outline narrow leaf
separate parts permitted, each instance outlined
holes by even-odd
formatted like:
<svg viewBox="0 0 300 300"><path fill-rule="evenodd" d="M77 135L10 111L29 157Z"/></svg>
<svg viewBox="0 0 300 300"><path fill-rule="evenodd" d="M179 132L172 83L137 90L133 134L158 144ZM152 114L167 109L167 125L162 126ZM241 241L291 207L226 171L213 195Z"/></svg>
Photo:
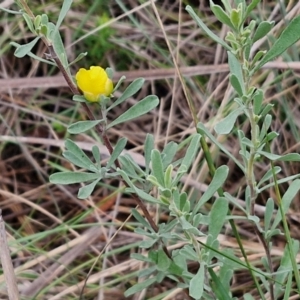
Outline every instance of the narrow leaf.
<svg viewBox="0 0 300 300"><path fill-rule="evenodd" d="M213 143L221 149L226 155L232 159L235 163L243 172L245 171L243 166L222 144L218 141L217 140L210 132L202 123L198 123L197 127L199 132L202 133L203 131L203 135L205 134L212 142Z"/></svg>
<svg viewBox="0 0 300 300"><path fill-rule="evenodd" d="M211 198L220 187L222 186L226 179L228 174L229 170L228 166L222 165L224 166L221 166L216 170L213 178L207 189L193 209L193 214L194 216L198 212L202 205L204 205L207 201L211 199Z"/></svg>
<svg viewBox="0 0 300 300"><path fill-rule="evenodd" d="M300 181L299 179L295 179L290 185L285 193L282 198L281 204L283 209L284 214L286 214L295 195L299 192L300 188ZM281 210L278 210L274 221L272 225L271 229L275 229L278 225L280 222L282 218L280 211Z"/></svg>
<svg viewBox="0 0 300 300"><path fill-rule="evenodd" d="M227 198L221 198L217 199L214 203L211 209L209 216L209 234L211 234L213 239L216 239L221 231L221 230L224 225L227 216L228 210L228 203L226 199Z"/></svg>
<svg viewBox="0 0 300 300"><path fill-rule="evenodd" d="M77 172L59 172L51 175L50 175L49 179L51 183L56 184L62 184L64 185L69 184L80 183L97 179L101 175L93 173Z"/></svg>
<svg viewBox="0 0 300 300"><path fill-rule="evenodd" d="M103 120L95 120L91 121L80 121L70 125L68 128L68 132L72 134L77 134L82 133L90 129L91 129L101 122Z"/></svg>
<svg viewBox="0 0 300 300"><path fill-rule="evenodd" d="M178 148L178 144L174 142L169 142L165 147L162 152L162 154L163 166L164 170L171 164L176 154Z"/></svg>
<svg viewBox="0 0 300 300"><path fill-rule="evenodd" d="M83 164L87 166L93 165L93 163L90 159L81 148L77 146L77 144L72 141L73 140L67 139L65 142L65 146L69 151L73 153L76 158L77 156L78 161L79 161Z"/></svg>
<svg viewBox="0 0 300 300"><path fill-rule="evenodd" d="M120 104L132 96L140 90L144 83L144 78L137 78L130 84L119 98L106 110L108 111L116 106Z"/></svg>
<svg viewBox="0 0 300 300"><path fill-rule="evenodd" d="M110 168L112 165L118 158L124 149L126 145L127 141L127 139L125 138L120 138L122 139L118 140L117 144L116 144L112 154L111 155L107 164L107 168Z"/></svg>
<svg viewBox="0 0 300 300"><path fill-rule="evenodd" d="M248 5L245 16L245 19L248 17L251 12L257 5L261 0L252 0L252 2Z"/></svg>
<svg viewBox="0 0 300 300"><path fill-rule="evenodd" d="M146 114L153 109L159 104L159 100L157 96L153 95L149 95L142 100L137 103L132 107L130 108L116 119L107 126L107 129L111 128L116 125L136 118L142 115Z"/></svg>
<svg viewBox="0 0 300 300"><path fill-rule="evenodd" d="M166 272L170 266L171 265L171 261L170 259L162 249L159 249L157 254L157 269L160 271Z"/></svg>
<svg viewBox="0 0 300 300"><path fill-rule="evenodd" d="M152 174L156 179L158 183L159 183L161 187L165 187L164 177L163 166L160 153L158 150L154 149L153 148L151 155L152 173Z"/></svg>
<svg viewBox="0 0 300 300"><path fill-rule="evenodd" d="M19 58L21 58L28 54L36 44L40 38L39 36L37 37L29 43L24 45L21 45L15 50L14 55Z"/></svg>
<svg viewBox="0 0 300 300"><path fill-rule="evenodd" d="M193 277L190 282L189 287L189 295L194 299L201 299L203 293L205 277L204 278L205 264L203 263L201 263L197 273Z"/></svg>
<svg viewBox="0 0 300 300"><path fill-rule="evenodd" d="M217 299L228 300L232 300L231 296L230 298L228 292L225 288L220 280L217 276L212 268L208 268L208 270L212 280L212 286L215 296L216 294Z"/></svg>
<svg viewBox="0 0 300 300"><path fill-rule="evenodd" d="M85 199L89 197L91 195L95 188L97 184L101 179L101 177L100 177L96 179L96 180L89 184L79 189L77 197L80 199Z"/></svg>
<svg viewBox="0 0 300 300"><path fill-rule="evenodd" d="M259 69L268 62L272 60L280 55L287 49L295 43L300 39L300 16L297 16L289 23L285 29L281 34L276 40L274 44L268 52L267 52L263 58L256 66L253 70L253 73Z"/></svg>
<svg viewBox="0 0 300 300"><path fill-rule="evenodd" d="M270 171L269 169L261 179L257 185L257 188L259 188L262 184L263 183L267 181L271 178L273 177L273 171L271 168ZM274 169L275 174L278 174L281 170L282 169L278 166L275 166Z"/></svg>
<svg viewBox="0 0 300 300"><path fill-rule="evenodd" d="M182 161L181 165L185 166L188 169L192 163L196 154L198 153L199 147L199 143L201 136L200 134L195 134L192 139L187 150L185 155Z"/></svg>
<svg viewBox="0 0 300 300"><path fill-rule="evenodd" d="M140 283L136 284L127 290L125 291L124 296L127 297L128 297L141 291L147 288L151 285L156 282L156 278L154 277L152 277Z"/></svg>
<svg viewBox="0 0 300 300"><path fill-rule="evenodd" d="M150 163L151 159L151 153L154 148L154 140L153 135L149 134L147 134L145 143L144 147L145 161L146 170L146 174L149 174Z"/></svg>
<svg viewBox="0 0 300 300"><path fill-rule="evenodd" d="M253 43L267 35L273 27L275 22L274 21L270 22L268 21L264 21L260 23L259 24L257 28L253 37Z"/></svg>
<svg viewBox="0 0 300 300"><path fill-rule="evenodd" d="M210 0L210 7L212 11L217 18L221 23L225 24L231 28L234 29L234 27L230 19L226 13L221 6L217 5L214 4L213 1Z"/></svg>
<svg viewBox="0 0 300 300"><path fill-rule="evenodd" d="M215 128L214 128L217 134L229 134L234 126L235 123L238 116L241 114L242 110L243 109L236 109L233 111L226 117L218 123L216 124Z"/></svg>
<svg viewBox="0 0 300 300"><path fill-rule="evenodd" d="M270 227L272 216L273 218L274 208L274 200L271 198L269 198L267 202L265 207L264 222L264 227L265 231L268 231Z"/></svg>
<svg viewBox="0 0 300 300"><path fill-rule="evenodd" d="M229 76L230 82L232 86L241 98L244 94L243 89L243 85L242 87L240 80L236 75L232 74Z"/></svg>
<svg viewBox="0 0 300 300"><path fill-rule="evenodd" d="M73 0L64 0L63 3L56 25L56 30L59 30L60 27L62 22L64 19L70 8L72 4Z"/></svg>
<svg viewBox="0 0 300 300"><path fill-rule="evenodd" d="M186 5L186 9L190 15L201 29L212 39L216 42L223 46L225 49L230 51L231 50L230 46L226 43L209 29L197 15L194 11L192 7L188 5L187 7Z"/></svg>

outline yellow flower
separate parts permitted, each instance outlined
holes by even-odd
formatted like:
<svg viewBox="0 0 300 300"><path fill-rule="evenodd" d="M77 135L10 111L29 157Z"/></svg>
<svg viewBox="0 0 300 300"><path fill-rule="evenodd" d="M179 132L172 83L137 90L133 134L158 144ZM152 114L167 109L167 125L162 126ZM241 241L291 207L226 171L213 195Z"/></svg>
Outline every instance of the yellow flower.
<svg viewBox="0 0 300 300"><path fill-rule="evenodd" d="M87 100L91 102L95 102L99 101L101 95L106 96L110 96L113 90L113 84L111 80L104 69L98 66L91 66L89 71L83 68L80 68L76 75L76 79L79 89L83 92L84 96Z"/></svg>

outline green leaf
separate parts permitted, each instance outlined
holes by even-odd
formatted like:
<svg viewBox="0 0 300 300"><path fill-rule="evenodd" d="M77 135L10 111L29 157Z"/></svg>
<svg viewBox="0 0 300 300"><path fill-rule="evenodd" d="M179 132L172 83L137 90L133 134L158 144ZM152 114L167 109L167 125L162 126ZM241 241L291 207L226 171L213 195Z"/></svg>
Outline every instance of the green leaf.
<svg viewBox="0 0 300 300"><path fill-rule="evenodd" d="M230 16L231 23L233 24L235 29L238 29L241 21L241 16L242 18L241 14L242 14L240 10L236 9L232 9Z"/></svg>
<svg viewBox="0 0 300 300"><path fill-rule="evenodd" d="M80 53L73 61L69 63L69 67L74 64L81 60L82 59L86 56L87 56L88 52L83 52L85 53Z"/></svg>
<svg viewBox="0 0 300 300"><path fill-rule="evenodd" d="M262 112L260 113L261 117L262 117L268 114L268 112L272 109L274 105L269 103L264 107L264 108Z"/></svg>
<svg viewBox="0 0 300 300"><path fill-rule="evenodd" d="M182 227L182 230L186 231L196 236L202 236L201 232L199 230L186 220L184 216L181 216L179 219L180 223Z"/></svg>
<svg viewBox="0 0 300 300"><path fill-rule="evenodd" d="M0 7L0 11L1 10L8 13L16 15L21 15L24 13L21 11L16 11L7 9L3 7Z"/></svg>
<svg viewBox="0 0 300 300"><path fill-rule="evenodd" d="M223 46L225 49L230 51L231 49L231 47L215 34L209 29L197 15L194 11L192 7L188 5L187 7L186 5L186 10L195 21L200 28L213 40Z"/></svg>
<svg viewBox="0 0 300 300"><path fill-rule="evenodd" d="M238 60L232 53L228 51L227 53L228 55L228 60L230 71L231 74L235 75L239 83L240 89L241 89L243 94L245 94L245 90L244 87L245 85L243 81L243 75L241 63Z"/></svg>
<svg viewBox="0 0 300 300"><path fill-rule="evenodd" d="M145 161L146 170L146 174L149 174L150 163L151 159L151 155L152 151L154 148L154 140L153 135L147 133L147 134L144 147Z"/></svg>
<svg viewBox="0 0 300 300"><path fill-rule="evenodd" d="M249 16L249 15L251 12L257 5L261 0L254 0L248 5L245 16L244 20L245 19Z"/></svg>
<svg viewBox="0 0 300 300"><path fill-rule="evenodd" d="M125 291L124 296L127 297L128 297L141 291L147 288L151 285L156 282L156 278L155 277L151 277L144 281L137 284L136 284L127 290Z"/></svg>
<svg viewBox="0 0 300 300"><path fill-rule="evenodd" d="M160 271L166 272L169 268L171 264L171 260L170 259L162 249L159 249L157 255L157 269Z"/></svg>
<svg viewBox="0 0 300 300"><path fill-rule="evenodd" d="M269 169L261 179L257 185L257 188L259 188L262 184L263 183L267 181L273 177L273 171L271 168L270 171ZM277 174L281 171L281 167L277 166L275 166L274 169L275 174Z"/></svg>
<svg viewBox="0 0 300 300"><path fill-rule="evenodd" d="M230 82L232 86L241 98L244 95L243 90L243 86L241 84L239 77L235 76L237 75L232 74L229 76Z"/></svg>
<svg viewBox="0 0 300 300"><path fill-rule="evenodd" d="M126 78L125 76L121 76L121 77L118 81L113 90L113 93L118 90L119 87ZM111 106L106 110L110 110L112 107Z"/></svg>
<svg viewBox="0 0 300 300"><path fill-rule="evenodd" d="M28 14L27 13L23 13L23 18L24 18L29 29L32 33L36 34L36 33L32 20Z"/></svg>
<svg viewBox="0 0 300 300"><path fill-rule="evenodd" d="M271 198L270 197L267 201L265 208L264 219L264 227L265 231L269 230L271 222L272 216L273 218L274 210L274 200Z"/></svg>
<svg viewBox="0 0 300 300"><path fill-rule="evenodd" d="M132 96L140 90L144 83L144 78L137 78L129 85L123 93L107 110L108 111L120 104Z"/></svg>
<svg viewBox="0 0 300 300"><path fill-rule="evenodd" d="M210 0L210 7L212 11L217 18L221 23L225 24L231 28L234 29L234 27L230 19L226 13L221 6L217 5L214 4L212 0Z"/></svg>
<svg viewBox="0 0 300 300"><path fill-rule="evenodd" d="M59 16L56 24L56 28L54 28L58 31L61 25L61 24L69 10L72 4L73 0L64 0L63 3L62 8L61 8Z"/></svg>
<svg viewBox="0 0 300 300"><path fill-rule="evenodd" d="M257 115L259 115L260 112L262 107L263 99L264 94L262 89L258 89L254 94L253 97L253 101L254 113Z"/></svg>
<svg viewBox="0 0 300 300"><path fill-rule="evenodd" d="M91 173L79 172L59 172L54 174L50 175L49 179L51 183L56 184L60 184L64 185L71 184L80 183L88 181L91 181L99 178L100 174Z"/></svg>
<svg viewBox="0 0 300 300"><path fill-rule="evenodd" d="M212 280L211 283L211 285L215 295L216 295L216 299L228 300L232 300L231 296L230 298L229 295L229 291L225 289L225 288L220 280L217 276L212 268L208 268L208 270Z"/></svg>
<svg viewBox="0 0 300 300"><path fill-rule="evenodd" d="M273 21L271 22L267 21L263 21L261 22L260 22L257 28L253 37L253 43L267 35L273 27L275 22Z"/></svg>
<svg viewBox="0 0 300 300"><path fill-rule="evenodd" d="M137 210L133 208L131 211L131 212L134 217L140 224L141 225L146 228L152 232L153 230L149 223L146 221L144 217L140 215L140 214Z"/></svg>
<svg viewBox="0 0 300 300"><path fill-rule="evenodd" d="M214 203L209 214L209 228L208 233L211 234L213 239L216 239L221 231L221 230L224 225L227 216L228 210L228 203L226 199L227 198L220 197L222 198L217 199Z"/></svg>
<svg viewBox="0 0 300 300"><path fill-rule="evenodd" d="M36 55L31 52L28 52L27 55L32 58L41 62L54 66L56 66L56 64L49 60L45 59L42 58ZM15 46L13 47L19 48L21 45L15 42L10 42L10 45Z"/></svg>
<svg viewBox="0 0 300 300"><path fill-rule="evenodd" d="M261 154L261 155L266 157L272 161L278 160L281 161L291 161L296 162L300 161L300 154L296 153L291 153L284 155L278 155L263 151L257 151L257 153Z"/></svg>
<svg viewBox="0 0 300 300"><path fill-rule="evenodd" d="M80 167L87 168L85 169L90 169L93 164L93 163L83 150L78 147L72 140L68 139L65 142L65 146L69 151L65 151L63 154L63 156L65 152L68 154L65 156L67 159L71 158L71 162ZM73 155L74 156L70 156L69 153L72 153Z"/></svg>
<svg viewBox="0 0 300 300"><path fill-rule="evenodd" d="M86 100L84 96L80 95L73 95L72 100L78 102L86 102Z"/></svg>
<svg viewBox="0 0 300 300"><path fill-rule="evenodd" d="M127 143L127 139L125 138L120 138L114 148L113 152L110 157L107 163L107 168L110 168L112 165L118 158L124 149Z"/></svg>
<svg viewBox="0 0 300 300"><path fill-rule="evenodd" d="M284 155L279 158L280 161L286 161L299 162L300 160L300 154L296 153L290 153L285 155Z"/></svg>
<svg viewBox="0 0 300 300"><path fill-rule="evenodd" d="M242 110L243 109L236 109L233 111L226 117L218 123L216 125L214 129L215 130L217 134L229 134L234 126L235 123L238 116L241 114Z"/></svg>
<svg viewBox="0 0 300 300"><path fill-rule="evenodd" d="M36 44L40 38L39 36L37 37L29 43L24 45L21 45L15 50L14 55L19 58L21 58L27 55L32 49Z"/></svg>
<svg viewBox="0 0 300 300"><path fill-rule="evenodd" d="M96 170L95 166L93 165L92 161L90 161L87 163L85 159L81 159L81 157L77 156L73 153L70 151L65 151L64 150L63 155L68 161L77 166L81 168L87 169L93 172L97 171Z"/></svg>
<svg viewBox="0 0 300 300"><path fill-rule="evenodd" d="M190 167L193 161L195 156L198 152L199 148L201 135L199 134L195 134L192 139L190 143L183 159L181 163L181 166L185 166L187 170Z"/></svg>
<svg viewBox="0 0 300 300"><path fill-rule="evenodd" d="M216 192L224 183L227 177L229 170L228 166L222 165L224 166L221 166L217 169L216 170L213 178L207 189L193 209L193 215L196 215L201 207L209 200L211 199Z"/></svg>
<svg viewBox="0 0 300 300"><path fill-rule="evenodd" d="M101 165L101 157L99 149L99 147L95 145L92 148L92 153L94 158L96 162L98 167L102 166Z"/></svg>
<svg viewBox="0 0 300 300"><path fill-rule="evenodd" d="M164 171L172 162L176 154L178 148L178 144L174 142L169 142L164 148L162 152L162 157L163 167Z"/></svg>
<svg viewBox="0 0 300 300"><path fill-rule="evenodd" d="M205 273L204 275L205 268L205 264L203 263L201 263L196 275L194 275L190 282L189 287L189 295L194 299L200 300L202 296L204 289Z"/></svg>
<svg viewBox="0 0 300 300"><path fill-rule="evenodd" d="M107 129L111 128L116 125L137 118L142 115L146 114L153 109L159 104L159 100L157 96L153 95L149 95L142 100L138 102L132 107L130 108L116 119L107 126Z"/></svg>
<svg viewBox="0 0 300 300"><path fill-rule="evenodd" d="M197 126L198 131L201 133L203 132L212 142L213 143L221 149L227 156L231 158L240 169L244 172L245 172L243 165L223 146L220 142L215 139L215 138L210 132L202 123L198 123Z"/></svg>
<svg viewBox="0 0 300 300"><path fill-rule="evenodd" d="M55 53L59 58L63 65L69 75L70 78L72 78L71 73L70 75L69 65L66 52L65 49L61 36L58 30L56 30L55 26L53 23L49 22L47 26L48 28L48 39L51 43L52 42Z"/></svg>
<svg viewBox="0 0 300 300"><path fill-rule="evenodd" d="M297 179L292 182L283 196L281 202L282 207L284 214L286 214L295 195L299 192L300 188L300 180L298 179ZM275 218L271 228L272 230L276 228L280 222L282 218L280 210L278 210Z"/></svg>
<svg viewBox="0 0 300 300"><path fill-rule="evenodd" d="M253 70L252 73L256 72L258 70L264 65L268 62L279 56L287 49L295 43L300 39L300 16L297 16L289 23L285 29L281 34L276 40L274 44L259 63L256 66Z"/></svg>
<svg viewBox="0 0 300 300"><path fill-rule="evenodd" d="M82 133L90 129L91 129L101 122L103 120L94 120L92 121L80 121L70 125L69 127L68 125L68 132L71 134L77 134Z"/></svg>
<svg viewBox="0 0 300 300"><path fill-rule="evenodd" d="M118 169L118 172L122 177L125 181L130 187L132 190L129 192L135 192L140 198L145 200L151 203L160 204L162 203L159 201L148 193L147 193L140 189L134 186L134 185L128 176L127 173L120 169Z"/></svg>
<svg viewBox="0 0 300 300"><path fill-rule="evenodd" d="M100 177L93 182L79 189L77 197L80 199L84 199L88 198L91 195L95 188L97 184L102 178Z"/></svg>
<svg viewBox="0 0 300 300"><path fill-rule="evenodd" d="M158 150L154 149L153 148L151 155L152 173L153 177L154 176L161 187L165 187L164 177L163 166L160 153Z"/></svg>

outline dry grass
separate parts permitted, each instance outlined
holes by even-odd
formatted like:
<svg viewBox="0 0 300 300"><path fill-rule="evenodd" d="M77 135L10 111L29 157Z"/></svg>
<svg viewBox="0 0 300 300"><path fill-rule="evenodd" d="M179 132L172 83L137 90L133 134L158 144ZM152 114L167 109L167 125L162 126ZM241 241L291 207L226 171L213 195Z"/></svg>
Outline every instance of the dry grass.
<svg viewBox="0 0 300 300"><path fill-rule="evenodd" d="M8 47L8 43L13 40L19 43L30 41L31 37L20 18L1 13L0 28L0 195L2 213L8 235L17 282L23 298L33 299L36 294L38 299L78 299L86 280L83 299L124 299L123 292L136 282L138 271L146 266L130 258L130 253L139 251L138 245L143 237L134 233L135 219L129 218L134 202L128 196L117 193L123 189L118 182L108 181L99 184L93 196L82 202L76 198L78 186L56 186L49 183L48 177L61 165L65 168L74 168L61 159L64 139L69 136L65 128L75 120L86 119L83 110L71 100L71 96L61 76L51 68L29 58L18 59L13 56L13 49ZM182 70L199 119L210 128L232 108L231 91L228 87L227 56L224 50L205 36L181 6L185 7L184 1L149 1L142 5L134 1L115 1L108 8L111 15L109 25L112 30L105 47L109 48L102 58L90 56L73 67L74 74L79 66L87 66L91 63L108 65L117 71L116 78L126 73L128 80L143 75L148 80L139 95L111 113L108 118L113 119L138 100L150 93L157 94L161 100L160 107L155 111L132 122L128 122L108 132L112 142L123 136L128 139L127 149L142 166L143 160L141 155L146 134L153 132L158 149L169 141L184 142L195 130L192 119L165 37L166 35L177 64ZM280 61L268 65L255 79L255 84L266 89L267 101L275 104L273 111L275 117L272 127L281 133L274 146L273 153L300 152L299 44L284 54L284 61L292 61L289 65ZM92 52L96 54L101 45L97 43L102 31L96 32L100 11L96 4L92 5L87 20L85 16L90 7L83 2L74 4L66 19L63 30L66 46L71 57L80 51L89 51L86 46L94 47ZM279 34L285 23L280 22L289 11L288 18L300 12L299 5L290 1L285 10L276 2L264 1L256 12L256 18L271 18L279 24L273 34ZM200 151L195 167L184 180L185 190L195 197L203 192L210 179ZM231 167L229 180L226 184L227 191L238 197L243 196L244 179L234 166L216 148L211 147L216 164L226 163ZM237 223L251 262L259 268L264 252L255 235L244 223ZM185 299L172 282L165 281L146 292L136 295L131 299ZM210 12L207 1L193 1L199 8L204 22L220 36L224 37L227 29L217 22ZM299 239L300 194L297 196L288 215L292 236ZM248 275L239 273L232 284L233 290L239 298L246 291L251 292L252 281ZM54 18L60 6L59 2L39 3L31 0L30 6L38 12L44 9ZM83 149L90 150L92 144L100 141L94 132L70 137L81 143ZM232 249L240 256L236 242L228 228L220 238L221 245ZM218 139L237 157L237 141L234 135ZM300 163L283 164L281 176L286 177L300 172ZM259 200L256 206L256 213L261 217L267 198L274 195L270 188ZM274 241L273 255L278 258L282 255L284 240L279 238ZM0 299L8 298L3 275L0 275ZM164 211L156 211L153 207L153 216L158 223L167 219ZM40 43L34 51L42 57L46 48ZM240 119L240 125L246 133L250 130L247 121ZM257 167L262 174L266 167L262 161ZM263 41L259 48L267 48L267 40ZM100 147L104 160L107 156L105 149ZM153 4L157 10L160 19L155 15ZM4 5L8 7L11 1L5 1ZM83 32L76 31L81 26Z"/></svg>

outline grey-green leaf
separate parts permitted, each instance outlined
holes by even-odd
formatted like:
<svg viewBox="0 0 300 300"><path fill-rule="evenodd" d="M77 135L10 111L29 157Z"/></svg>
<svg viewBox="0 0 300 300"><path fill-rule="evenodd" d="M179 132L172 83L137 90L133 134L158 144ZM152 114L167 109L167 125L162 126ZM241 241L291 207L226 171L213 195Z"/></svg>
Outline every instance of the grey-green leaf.
<svg viewBox="0 0 300 300"><path fill-rule="evenodd" d="M153 95L149 95L142 100L137 103L132 107L130 108L116 119L107 126L107 129L111 128L116 125L136 118L142 115L146 114L153 109L159 104L159 100L157 96Z"/></svg>
<svg viewBox="0 0 300 300"><path fill-rule="evenodd" d="M231 49L231 47L215 34L210 30L198 16L194 11L192 7L188 5L187 7L186 5L186 9L190 15L201 29L213 40L223 46L225 49L230 51Z"/></svg>
<svg viewBox="0 0 300 300"><path fill-rule="evenodd" d="M221 231L221 230L224 225L228 211L228 203L226 199L227 198L221 197L216 200L213 205L209 214L209 228L208 232L212 235L213 239L216 239Z"/></svg>
<svg viewBox="0 0 300 300"><path fill-rule="evenodd" d="M117 143L114 148L113 153L111 155L107 164L107 168L110 168L112 165L118 158L124 149L126 145L127 141L127 139L125 138L121 138Z"/></svg>
<svg viewBox="0 0 300 300"><path fill-rule="evenodd" d="M95 188L97 184L101 179L101 177L100 177L96 179L96 180L89 184L79 189L77 197L80 199L85 199L89 197L91 195Z"/></svg>
<svg viewBox="0 0 300 300"><path fill-rule="evenodd" d="M60 184L64 185L71 184L80 183L93 180L98 179L100 175L98 174L93 173L77 172L60 172L50 175L49 179L51 183L56 184Z"/></svg>
<svg viewBox="0 0 300 300"><path fill-rule="evenodd" d="M127 290L125 291L124 296L127 297L128 297L139 292L148 287L157 281L155 277L151 277L131 287Z"/></svg>
<svg viewBox="0 0 300 300"><path fill-rule="evenodd" d="M260 68L268 62L272 60L280 55L287 49L295 43L300 39L300 16L297 16L289 23L285 29L281 34L276 40L274 44L261 60L256 66L253 70L253 73L260 69Z"/></svg>
<svg viewBox="0 0 300 300"><path fill-rule="evenodd" d="M300 181L299 179L295 179L290 185L285 193L282 198L281 203L283 210L284 214L287 213L288 210L293 199L300 189ZM278 210L274 221L272 225L271 229L275 229L281 220L282 218L280 211L281 210Z"/></svg>
<svg viewBox="0 0 300 300"><path fill-rule="evenodd" d="M226 13L221 6L217 5L214 4L213 1L210 0L210 7L212 11L217 18L221 23L225 24L231 28L234 29L234 27L230 19Z"/></svg>
<svg viewBox="0 0 300 300"><path fill-rule="evenodd" d="M151 155L152 173L161 187L165 187L164 177L163 166L161 158L161 156L158 150L154 149L153 148Z"/></svg>
<svg viewBox="0 0 300 300"><path fill-rule="evenodd" d="M84 167L88 169L93 165L93 163L90 159L84 152L80 147L78 147L76 143L69 139L68 138L65 142L65 145L68 151L66 151L66 153L71 152L80 164L79 166L82 167ZM77 164L75 160L70 161L76 165L78 165L78 162ZM65 157L68 159L68 156Z"/></svg>
<svg viewBox="0 0 300 300"><path fill-rule="evenodd" d="M108 108L107 107L107 111L111 110L111 109L120 104L132 96L140 90L144 83L144 78L137 78L130 84L119 98Z"/></svg>
<svg viewBox="0 0 300 300"><path fill-rule="evenodd" d="M215 128L214 128L217 134L229 134L231 131L236 121L237 117L241 114L242 110L243 109L236 109L233 111L226 117L218 123L216 124Z"/></svg>
<svg viewBox="0 0 300 300"><path fill-rule="evenodd" d="M272 22L266 21L262 21L264 22L260 22L257 28L253 37L253 43L267 35L273 27L275 22L273 20Z"/></svg>
<svg viewBox="0 0 300 300"><path fill-rule="evenodd" d="M24 45L21 45L15 50L14 55L19 58L21 58L28 54L36 44L40 38L39 36L37 37L29 43Z"/></svg>
<svg viewBox="0 0 300 300"><path fill-rule="evenodd" d="M207 189L193 209L193 214L194 216L198 212L202 205L204 205L215 193L223 184L225 181L227 177L229 170L228 166L222 165L224 166L221 166L216 170L213 178Z"/></svg>
<svg viewBox="0 0 300 300"><path fill-rule="evenodd" d="M68 128L68 132L72 134L77 134L82 133L90 129L91 129L101 122L103 120L95 120L91 121L80 121L70 125Z"/></svg>
<svg viewBox="0 0 300 300"><path fill-rule="evenodd" d="M59 30L59 28L62 22L69 10L72 4L73 0L64 0L63 3L62 8L61 8L57 23L56 24L56 30Z"/></svg>
<svg viewBox="0 0 300 300"><path fill-rule="evenodd" d="M205 264L201 262L200 267L197 272L196 275L194 275L190 282L189 287L189 295L194 299L200 300L202 296L204 287L204 283L205 277L204 279Z"/></svg>

